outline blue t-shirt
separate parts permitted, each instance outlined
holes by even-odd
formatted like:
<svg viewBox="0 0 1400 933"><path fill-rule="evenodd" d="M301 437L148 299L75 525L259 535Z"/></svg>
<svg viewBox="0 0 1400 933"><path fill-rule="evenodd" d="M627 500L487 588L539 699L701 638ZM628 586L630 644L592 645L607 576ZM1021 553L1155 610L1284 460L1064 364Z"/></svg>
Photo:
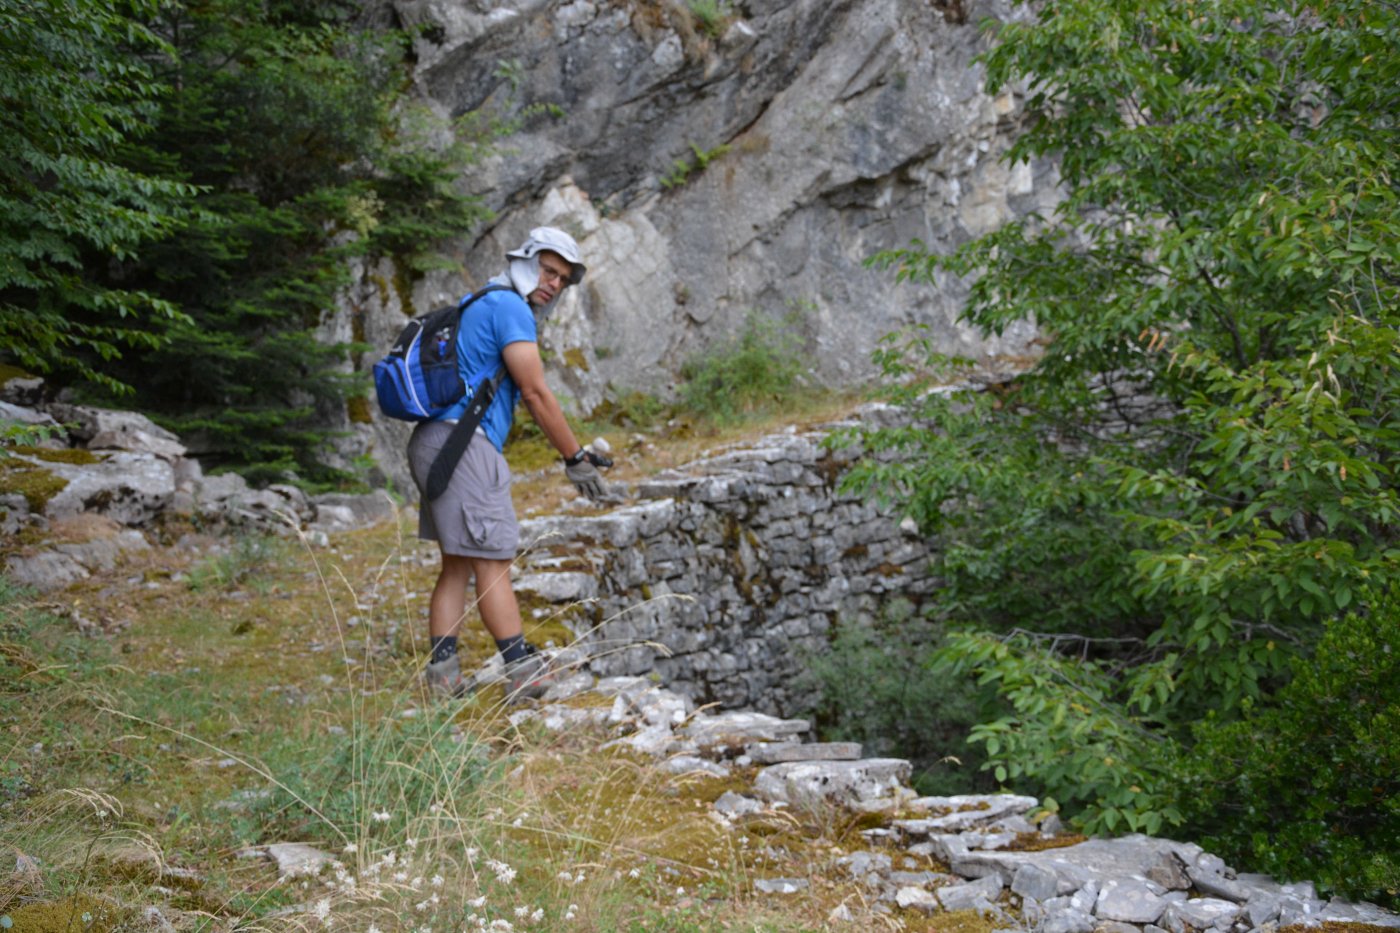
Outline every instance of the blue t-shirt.
<svg viewBox="0 0 1400 933"><path fill-rule="evenodd" d="M527 302L515 292L500 290L490 292L467 307L460 325L457 344L459 374L469 387L467 397L443 413L442 419L458 419L465 410L471 393L481 381L490 379L504 364L502 352L507 345L517 342L537 342L537 328L533 313ZM520 397L520 390L507 371L479 425L498 451L502 450L512 425L514 412Z"/></svg>

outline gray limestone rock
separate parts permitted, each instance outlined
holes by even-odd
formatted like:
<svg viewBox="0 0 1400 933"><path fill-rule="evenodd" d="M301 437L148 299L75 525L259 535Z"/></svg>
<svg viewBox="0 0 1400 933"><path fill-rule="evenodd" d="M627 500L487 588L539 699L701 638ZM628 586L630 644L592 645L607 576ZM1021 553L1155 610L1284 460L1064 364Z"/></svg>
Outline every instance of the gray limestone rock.
<svg viewBox="0 0 1400 933"><path fill-rule="evenodd" d="M1117 921L1139 924L1154 923L1161 917L1167 904L1159 894L1155 893L1143 882L1128 880L1106 880L1100 890L1094 910L1095 915L1102 920Z"/></svg>
<svg viewBox="0 0 1400 933"><path fill-rule="evenodd" d="M592 575L578 572L554 572L548 573L527 574L514 581L514 589L520 593L533 595L552 603L569 603L592 598L597 592L596 580Z"/></svg>
<svg viewBox="0 0 1400 933"><path fill-rule="evenodd" d="M1391 928L1400 928L1400 915L1386 910L1370 903L1348 903L1335 898L1328 902L1319 917L1323 922L1332 921L1358 923Z"/></svg>
<svg viewBox="0 0 1400 933"><path fill-rule="evenodd" d="M1282 907L1282 899L1278 894L1262 891L1255 891L1245 905L1245 913L1253 928L1258 928L1267 923L1272 923L1279 918Z"/></svg>
<svg viewBox="0 0 1400 933"><path fill-rule="evenodd" d="M57 428L58 424L50 414L22 405L12 403L6 400L0 399L0 422L10 422L33 427L42 427ZM17 380L12 380L4 384L7 388Z"/></svg>
<svg viewBox="0 0 1400 933"><path fill-rule="evenodd" d="M237 854L242 858L264 858L275 863L280 878L287 879L305 876L314 876L333 860L332 856L310 845L302 843L275 843L243 850Z"/></svg>
<svg viewBox="0 0 1400 933"><path fill-rule="evenodd" d="M44 513L52 520L89 512L105 515L124 525L135 526L148 524L169 503L175 492L174 470L170 462L154 454L117 451L101 454L97 463L73 464L20 457L51 473L66 484L45 504Z"/></svg>
<svg viewBox="0 0 1400 933"><path fill-rule="evenodd" d="M794 762L769 766L760 772L755 781L755 790L766 799L796 804L844 804L893 796L903 787L911 772L910 762L900 759L869 759L855 762Z"/></svg>
<svg viewBox="0 0 1400 933"><path fill-rule="evenodd" d="M311 497L309 503L313 516L308 528L315 530L332 532L372 527L392 520L398 515L398 508L388 494L382 491L372 493L359 495L339 493L320 494Z"/></svg>
<svg viewBox="0 0 1400 933"><path fill-rule="evenodd" d="M15 583L33 588L42 592L62 589L75 582L89 577L91 572L71 556L50 549L25 556L10 557L5 566L5 572Z"/></svg>
<svg viewBox="0 0 1400 933"><path fill-rule="evenodd" d="M763 803L755 799L738 794L732 791L725 791L712 805L716 811L730 817L742 816L762 812L765 808Z"/></svg>
<svg viewBox="0 0 1400 933"><path fill-rule="evenodd" d="M798 761L823 761L856 760L861 757L861 743L845 742L836 743L782 743L750 745L747 752L755 764L774 764Z"/></svg>
<svg viewBox="0 0 1400 933"><path fill-rule="evenodd" d="M1168 904L1161 916L1160 925L1171 931L1182 927L1198 930L1213 928L1226 929L1244 913L1243 908L1233 901L1210 897L1200 897Z"/></svg>
<svg viewBox="0 0 1400 933"><path fill-rule="evenodd" d="M1067 885L1062 885L1060 876L1052 870L1044 866L1028 862L1017 869L1010 886L1014 893L1041 901L1046 901L1060 895L1073 893L1074 888Z"/></svg>
<svg viewBox="0 0 1400 933"><path fill-rule="evenodd" d="M854 879L880 884L891 871L893 862L890 855L884 852L859 851L838 859L836 864L846 869Z"/></svg>
<svg viewBox="0 0 1400 933"><path fill-rule="evenodd" d="M935 893L939 901L945 909L950 911L976 909L984 909L1000 896L1003 886L999 877L992 875L967 883L941 887L936 889Z"/></svg>
<svg viewBox="0 0 1400 933"><path fill-rule="evenodd" d="M1093 933L1096 926L1095 918L1089 913L1070 908L1056 911L1047 916L1040 928L1040 933Z"/></svg>
<svg viewBox="0 0 1400 933"><path fill-rule="evenodd" d="M941 906L935 895L924 888L919 886L906 886L898 889L895 896L895 902L900 909L915 910L925 914L932 914L938 911Z"/></svg>
<svg viewBox="0 0 1400 933"><path fill-rule="evenodd" d="M1101 920L1096 924L1094 933L1142 933L1142 928L1134 924L1117 921L1107 920Z"/></svg>
<svg viewBox="0 0 1400 933"><path fill-rule="evenodd" d="M739 749L754 741L775 741L804 733L810 730L810 721L803 719L785 719L761 713L747 712L728 712L698 719L685 728L686 735L701 746L727 745Z"/></svg>
<svg viewBox="0 0 1400 933"><path fill-rule="evenodd" d="M791 894L806 890L809 886L809 882L804 879L782 878L758 879L754 882L755 889L763 893L776 894Z"/></svg>
<svg viewBox="0 0 1400 933"><path fill-rule="evenodd" d="M548 687L543 697L545 702L559 702L583 695L593 690L595 679L592 675L584 671L573 670L565 673Z"/></svg>
<svg viewBox="0 0 1400 933"><path fill-rule="evenodd" d="M1221 871L1212 871L1197 865L1187 865L1184 870L1191 884L1202 894L1212 897L1225 899L1238 903L1248 901L1251 889L1238 881L1228 877Z"/></svg>
<svg viewBox="0 0 1400 933"><path fill-rule="evenodd" d="M732 772L729 768L717 763L692 755L676 755L665 761L664 768L674 774L702 773L721 778L729 777Z"/></svg>
<svg viewBox="0 0 1400 933"><path fill-rule="evenodd" d="M132 412L61 403L55 403L48 406L49 413L58 420L70 426L70 437L83 443L89 450L117 450L151 454L172 461L182 458L186 452L176 435L157 425L144 415Z"/></svg>

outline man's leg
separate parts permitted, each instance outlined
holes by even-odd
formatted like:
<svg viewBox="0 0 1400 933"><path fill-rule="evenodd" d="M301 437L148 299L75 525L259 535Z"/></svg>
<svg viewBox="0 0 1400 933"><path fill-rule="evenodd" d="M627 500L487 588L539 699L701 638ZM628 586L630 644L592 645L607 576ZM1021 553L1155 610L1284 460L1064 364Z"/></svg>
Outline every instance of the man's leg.
<svg viewBox="0 0 1400 933"><path fill-rule="evenodd" d="M534 648L526 643L523 637L523 625L518 603L509 576L511 560L473 559L476 581L478 606L484 625L493 637L506 664L508 696L513 699L540 696L554 679L543 656L534 652Z"/></svg>
<svg viewBox="0 0 1400 933"><path fill-rule="evenodd" d="M490 634L498 641L514 638L523 634L523 625L516 597L514 593L509 574L512 561L481 558L464 558L470 562L476 581L477 606L484 625Z"/></svg>
<svg viewBox="0 0 1400 933"><path fill-rule="evenodd" d="M466 594L473 572L471 559L457 555L441 554L442 566L430 599L429 610L430 658L425 675L430 686L437 691L459 697L467 690L460 672L460 663L456 651L457 638L466 608Z"/></svg>
<svg viewBox="0 0 1400 933"><path fill-rule="evenodd" d="M467 587L471 582L473 571L472 558L454 555L441 554L442 566L430 599L429 614L429 632L431 637L436 638L447 636L454 637L458 635L461 623L465 616Z"/></svg>

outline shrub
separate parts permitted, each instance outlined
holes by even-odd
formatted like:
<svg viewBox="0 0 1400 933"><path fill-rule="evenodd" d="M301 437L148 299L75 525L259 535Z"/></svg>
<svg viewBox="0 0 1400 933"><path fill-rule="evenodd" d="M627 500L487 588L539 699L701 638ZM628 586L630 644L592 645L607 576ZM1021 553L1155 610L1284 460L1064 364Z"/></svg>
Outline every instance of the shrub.
<svg viewBox="0 0 1400 933"><path fill-rule="evenodd" d="M750 313L739 335L688 360L681 368L682 384L679 391L681 406L720 423L731 423L768 408L780 406L793 399L805 386L800 362L801 340L790 330L794 319L790 314L781 324L756 313Z"/></svg>
<svg viewBox="0 0 1400 933"><path fill-rule="evenodd" d="M688 0L687 7L694 18L701 31L712 37L718 37L732 12L730 4L721 0Z"/></svg>
<svg viewBox="0 0 1400 933"><path fill-rule="evenodd" d="M806 658L806 671L798 679L799 687L814 689L819 695L813 712L823 741L861 741L865 755L893 755L909 759L914 767L914 785L924 794L952 794L993 787L985 777L977 777L981 756L966 740L967 731L979 716L975 688L968 679L946 671L930 672L930 651L943 640L939 627L915 614L909 603L901 601L890 605L874 623L845 618L836 626L829 651Z"/></svg>
<svg viewBox="0 0 1400 933"><path fill-rule="evenodd" d="M1348 897L1370 899L1393 907L1400 903L1400 591L1393 590L1366 610L1353 612L1329 624L1312 657L1295 662L1293 680L1268 703L1255 705L1240 721L1228 723L1210 717L1196 729L1198 743L1182 764L1181 805L1191 827L1202 833L1217 852L1280 878L1309 879Z"/></svg>

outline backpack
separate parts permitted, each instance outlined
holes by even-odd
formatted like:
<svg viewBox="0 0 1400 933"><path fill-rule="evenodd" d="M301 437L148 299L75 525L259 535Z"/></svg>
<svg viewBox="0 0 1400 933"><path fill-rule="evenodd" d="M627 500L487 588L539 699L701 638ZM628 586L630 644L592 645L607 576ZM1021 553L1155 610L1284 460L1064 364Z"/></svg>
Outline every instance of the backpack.
<svg viewBox="0 0 1400 933"><path fill-rule="evenodd" d="M492 291L510 290L504 285L490 285L464 298L455 306L444 306L412 320L403 328L388 354L373 365L373 375L378 402L382 412L392 418L411 421L426 421L436 419L465 396L467 388L459 372L456 345L462 316L472 303ZM472 383L480 389L489 372L472 377Z"/></svg>

